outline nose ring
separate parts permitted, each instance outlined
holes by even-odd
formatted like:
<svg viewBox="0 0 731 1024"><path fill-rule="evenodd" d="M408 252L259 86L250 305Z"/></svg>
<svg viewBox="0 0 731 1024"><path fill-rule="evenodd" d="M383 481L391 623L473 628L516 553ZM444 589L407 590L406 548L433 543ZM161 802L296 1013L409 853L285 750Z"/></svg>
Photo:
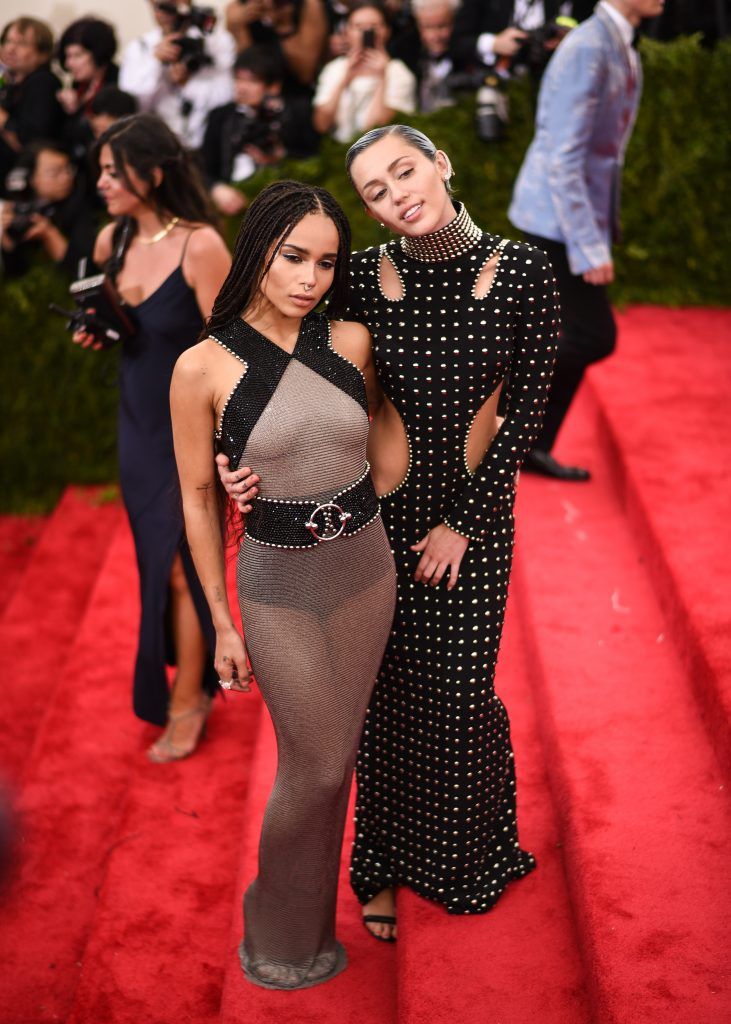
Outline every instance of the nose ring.
<svg viewBox="0 0 731 1024"><path fill-rule="evenodd" d="M314 285L308 284L303 284L303 290L308 291L312 290L313 286Z"/></svg>

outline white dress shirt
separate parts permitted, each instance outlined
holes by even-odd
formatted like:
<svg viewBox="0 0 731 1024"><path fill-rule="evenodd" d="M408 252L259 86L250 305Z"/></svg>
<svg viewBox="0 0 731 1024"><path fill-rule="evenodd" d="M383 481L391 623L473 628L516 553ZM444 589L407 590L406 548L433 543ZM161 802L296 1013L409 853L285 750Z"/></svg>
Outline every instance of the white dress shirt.
<svg viewBox="0 0 731 1024"><path fill-rule="evenodd" d="M127 45L122 58L119 79L119 88L137 97L141 110L157 113L179 137L186 147L197 150L202 144L208 114L214 108L233 100L233 80L232 67L236 54L234 40L226 30L218 29L205 37L205 50L214 62L194 73L184 85L180 86L170 83L166 66L155 57L154 50L164 35L159 26Z"/></svg>

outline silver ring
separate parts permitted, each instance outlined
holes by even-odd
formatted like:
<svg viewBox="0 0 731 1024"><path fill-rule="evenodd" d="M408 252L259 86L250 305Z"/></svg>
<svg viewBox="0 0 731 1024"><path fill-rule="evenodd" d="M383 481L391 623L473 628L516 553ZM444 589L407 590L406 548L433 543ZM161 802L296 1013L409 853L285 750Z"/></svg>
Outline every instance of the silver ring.
<svg viewBox="0 0 731 1024"><path fill-rule="evenodd" d="M230 690L232 688L233 682L232 680L224 680L219 678L218 682L221 687L226 690Z"/></svg>

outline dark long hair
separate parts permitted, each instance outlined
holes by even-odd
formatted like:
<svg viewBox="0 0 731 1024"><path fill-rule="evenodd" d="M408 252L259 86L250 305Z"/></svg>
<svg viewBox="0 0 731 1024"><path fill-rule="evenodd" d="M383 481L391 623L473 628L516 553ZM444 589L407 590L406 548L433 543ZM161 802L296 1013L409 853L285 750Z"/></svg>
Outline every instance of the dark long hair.
<svg viewBox="0 0 731 1024"><path fill-rule="evenodd" d="M263 189L249 207L243 219L236 239L231 268L214 303L211 314L201 337L205 337L240 315L255 299L260 285L283 243L293 229L307 214L321 213L332 220L338 232L339 246L332 287L327 294L329 315L340 315L345 309L348 294L351 238L350 226L343 210L331 194L322 188L290 180L280 180Z"/></svg>
<svg viewBox="0 0 731 1024"><path fill-rule="evenodd" d="M170 128L155 114L143 113L122 118L110 126L98 139L91 154L97 177L99 173L99 160L102 147L108 145L112 152L115 168L128 190L142 200L151 204L161 217L176 216L185 221L218 226L218 219L193 159ZM140 180L150 186L149 195L142 197L129 178L128 168L132 169ZM115 232L115 242L125 227L130 240L136 231L136 222L120 224ZM163 175L160 185L155 185L155 168L161 168Z"/></svg>

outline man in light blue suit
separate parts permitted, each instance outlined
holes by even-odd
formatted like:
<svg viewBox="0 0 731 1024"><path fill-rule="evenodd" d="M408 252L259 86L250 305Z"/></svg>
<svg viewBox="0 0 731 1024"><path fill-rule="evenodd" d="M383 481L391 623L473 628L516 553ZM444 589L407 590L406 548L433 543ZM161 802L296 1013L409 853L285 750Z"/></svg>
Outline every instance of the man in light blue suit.
<svg viewBox="0 0 731 1024"><path fill-rule="evenodd" d="M639 57L633 45L634 34L642 19L660 14L665 0L601 0L591 17L569 33L552 58L543 77L538 102L536 130L516 182L509 212L510 221L523 231L528 241L545 251L552 262L561 299L562 326L557 363L542 429L524 469L565 480L588 480L588 470L560 464L550 451L587 366L609 355L615 347L616 327L606 288L614 276L611 247L619 232L619 198L623 158L639 105L642 73Z"/></svg>

